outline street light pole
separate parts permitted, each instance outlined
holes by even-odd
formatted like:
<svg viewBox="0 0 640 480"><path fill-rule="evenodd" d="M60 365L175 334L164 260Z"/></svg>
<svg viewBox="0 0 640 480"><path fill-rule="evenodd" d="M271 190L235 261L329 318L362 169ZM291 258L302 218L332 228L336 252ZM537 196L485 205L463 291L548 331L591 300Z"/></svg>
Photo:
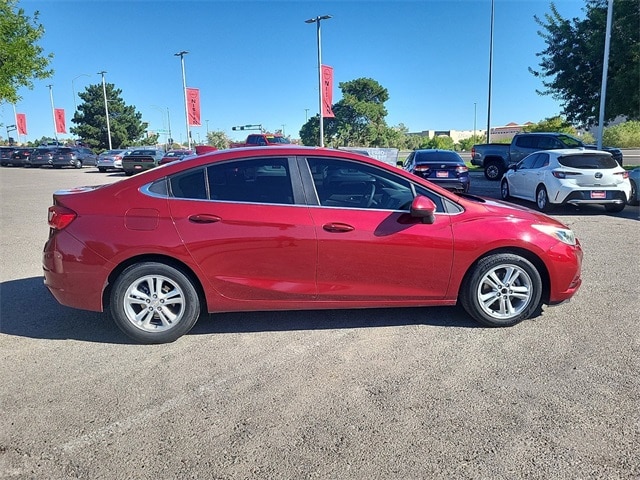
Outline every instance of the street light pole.
<svg viewBox="0 0 640 480"><path fill-rule="evenodd" d="M474 102L474 119L473 136L474 140L473 141L475 142L476 133L476 129L477 111L477 102Z"/></svg>
<svg viewBox="0 0 640 480"><path fill-rule="evenodd" d="M54 130L54 137L56 142L56 146L58 144L57 129L56 125L55 110L54 103L52 89L53 84L47 85L48 89L49 87L50 94L50 98L52 113L53 122Z"/></svg>
<svg viewBox="0 0 640 480"><path fill-rule="evenodd" d="M97 73L102 76L103 96L104 97L105 111L107 129L108 141L109 150L113 149L112 148L112 143L110 129L110 124L108 107L108 103L106 91L105 75L106 71L102 71Z"/></svg>
<svg viewBox="0 0 640 480"><path fill-rule="evenodd" d="M76 95L74 85L75 80L84 76L89 77L91 76L88 74L80 74L72 79L72 88L74 103L74 114L77 110L77 106Z"/></svg>
<svg viewBox="0 0 640 480"><path fill-rule="evenodd" d="M490 143L490 130L491 108L492 79L493 50L493 40L494 18L494 0L491 0L491 9L490 32L489 71L488 101L487 118L487 122L486 143Z"/></svg>
<svg viewBox="0 0 640 480"><path fill-rule="evenodd" d="M184 98L186 130L188 145L188 149L191 149L191 138L189 128L188 105L185 69L184 59L184 55L188 54L188 51L181 51L173 55L180 57L181 61L183 87Z"/></svg>
<svg viewBox="0 0 640 480"><path fill-rule="evenodd" d="M322 106L323 102L322 83L321 36L321 20L325 20L333 17L330 15L325 15L305 20L305 23L317 23L317 45L318 67L319 104L319 128L320 132L319 134L320 142L319 146L324 147L323 117Z"/></svg>

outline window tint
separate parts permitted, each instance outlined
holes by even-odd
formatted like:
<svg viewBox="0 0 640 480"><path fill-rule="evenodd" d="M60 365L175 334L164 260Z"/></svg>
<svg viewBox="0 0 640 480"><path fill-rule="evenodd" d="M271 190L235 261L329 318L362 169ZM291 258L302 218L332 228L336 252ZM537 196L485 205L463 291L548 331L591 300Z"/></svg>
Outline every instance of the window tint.
<svg viewBox="0 0 640 480"><path fill-rule="evenodd" d="M600 168L605 169L614 168L619 165L616 160L610 155L598 154L579 154L575 155L561 156L558 159L559 163L564 166L581 169L598 169Z"/></svg>
<svg viewBox="0 0 640 480"><path fill-rule="evenodd" d="M534 165L539 155L537 154L531 154L523 159L520 163L518 167L520 170L525 169L529 169L534 168Z"/></svg>
<svg viewBox="0 0 640 480"><path fill-rule="evenodd" d="M204 169L200 168L201 169L191 170L171 176L169 180L170 185L171 195L176 198L193 199L208 199L206 188L205 173Z"/></svg>
<svg viewBox="0 0 640 480"><path fill-rule="evenodd" d="M435 151L431 152L417 152L416 157L416 163L419 164L425 162L462 162L461 158L456 152L450 151Z"/></svg>
<svg viewBox="0 0 640 480"><path fill-rule="evenodd" d="M575 148L582 147L583 145L581 141L575 138L568 135L561 135L558 137L559 143L560 141L564 148Z"/></svg>
<svg viewBox="0 0 640 480"><path fill-rule="evenodd" d="M263 159L253 159L215 164L208 167L207 172L211 200L248 202L278 204L293 204L294 200L288 163L287 158L265 158Z"/></svg>
<svg viewBox="0 0 640 480"><path fill-rule="evenodd" d="M531 136L521 136L516 138L516 146L523 148L536 148L535 143L534 145L535 138Z"/></svg>
<svg viewBox="0 0 640 480"><path fill-rule="evenodd" d="M414 195L411 183L404 178L374 167L347 160L320 158L309 158L308 163L313 179L320 205L327 207L350 208L364 208L398 210L408 211ZM419 193L430 197L436 203L437 211L442 211L442 201L439 196L435 195L426 189L422 189Z"/></svg>
<svg viewBox="0 0 640 480"><path fill-rule="evenodd" d="M534 164L533 164L532 168L536 169L544 167L549 165L549 154L545 153L540 153L536 155L536 159Z"/></svg>

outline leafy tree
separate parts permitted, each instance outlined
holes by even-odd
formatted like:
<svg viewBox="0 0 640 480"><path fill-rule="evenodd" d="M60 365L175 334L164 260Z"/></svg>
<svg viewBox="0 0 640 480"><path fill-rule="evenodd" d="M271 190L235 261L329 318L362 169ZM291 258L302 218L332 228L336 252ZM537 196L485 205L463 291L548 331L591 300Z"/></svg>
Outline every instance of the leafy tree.
<svg viewBox="0 0 640 480"><path fill-rule="evenodd" d="M477 135L460 140L457 145L461 151L470 151L473 146L477 144L481 144L485 142L485 137L475 134Z"/></svg>
<svg viewBox="0 0 640 480"><path fill-rule="evenodd" d="M603 133L603 144L607 146L613 146L623 148L631 148L640 146L640 121L630 121L606 128Z"/></svg>
<svg viewBox="0 0 640 480"><path fill-rule="evenodd" d="M607 0L586 0L586 18L568 20L561 17L554 4L550 5L551 13L546 13L543 20L536 16L535 20L543 29L538 32L548 46L536 55L542 59L537 70L529 69L532 74L543 79L544 90L537 93L550 96L562 102L563 113L569 122L592 126L598 121L604 50L607 12ZM636 0L614 0L605 110L605 122L621 115L633 120L640 120L640 22L640 11Z"/></svg>
<svg viewBox="0 0 640 480"><path fill-rule="evenodd" d="M528 125L522 128L524 132L560 132L572 135L576 135L576 129L561 116L553 116L545 119L535 124Z"/></svg>
<svg viewBox="0 0 640 480"><path fill-rule="evenodd" d="M368 78L361 78L347 82L339 83L343 98L332 106L335 117L323 119L324 133L326 144L334 146L384 146L389 134L388 128L384 120L387 114L384 104L389 98L388 91L375 80ZM300 136L304 145L315 145L319 136L319 118L317 114L308 120L301 129Z"/></svg>
<svg viewBox="0 0 640 480"><path fill-rule="evenodd" d="M112 148L141 145L156 144L158 135L145 137L146 123L142 121L142 114L136 111L135 107L126 105L120 96L123 91L115 88L114 84L106 83L106 92L109 114L109 125L111 133ZM105 113L104 98L102 84L88 85L84 92L80 92L79 97L85 102L80 104L71 121L78 126L70 128L71 133L80 137L91 147L99 150L108 148L109 143Z"/></svg>
<svg viewBox="0 0 640 480"><path fill-rule="evenodd" d="M225 132L221 131L210 131L207 135L207 145L215 147L219 149L228 149L231 142L231 139L227 136Z"/></svg>
<svg viewBox="0 0 640 480"><path fill-rule="evenodd" d="M446 135L441 135L439 136L435 136L429 139L425 139L420 145L420 148L425 149L439 149L454 150L454 142L452 138Z"/></svg>
<svg viewBox="0 0 640 480"><path fill-rule="evenodd" d="M38 23L39 11L34 12L33 19L26 15L24 10L17 7L17 0L0 0L0 102L16 103L22 98L17 94L20 87L33 88L32 78L45 79L53 75L53 70L48 68L54 54L43 55L43 48L36 44L44 34L44 27Z"/></svg>

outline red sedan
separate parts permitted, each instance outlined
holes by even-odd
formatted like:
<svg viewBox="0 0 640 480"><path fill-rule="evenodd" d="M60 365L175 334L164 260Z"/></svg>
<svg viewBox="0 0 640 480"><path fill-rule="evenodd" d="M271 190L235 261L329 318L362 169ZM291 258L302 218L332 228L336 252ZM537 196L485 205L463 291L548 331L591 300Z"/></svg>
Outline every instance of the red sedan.
<svg viewBox="0 0 640 480"><path fill-rule="evenodd" d="M473 318L488 326L510 326L537 314L542 304L557 304L570 298L580 287L582 250L572 231L553 218L518 206L473 196L460 196L400 169L359 154L329 149L286 146L280 147L224 150L165 165L110 185L57 191L49 211L50 235L43 252L44 282L60 304L93 311L109 311L116 324L129 336L142 343L172 342L190 330L204 310L211 312L462 305Z"/></svg>

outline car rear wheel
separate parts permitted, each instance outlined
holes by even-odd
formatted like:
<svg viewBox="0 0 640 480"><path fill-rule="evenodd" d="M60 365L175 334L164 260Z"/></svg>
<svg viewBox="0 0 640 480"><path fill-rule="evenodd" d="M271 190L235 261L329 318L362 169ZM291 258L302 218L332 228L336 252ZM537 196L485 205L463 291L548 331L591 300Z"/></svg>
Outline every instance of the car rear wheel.
<svg viewBox="0 0 640 480"><path fill-rule="evenodd" d="M553 207L549 200L547 191L544 186L539 186L536 192L536 205L538 209L543 212L550 212Z"/></svg>
<svg viewBox="0 0 640 480"><path fill-rule="evenodd" d="M99 172L101 173L105 173L107 170L107 169L102 167L98 167Z"/></svg>
<svg viewBox="0 0 640 480"><path fill-rule="evenodd" d="M111 316L119 328L131 338L141 343L150 344L166 343L174 341L191 330L200 315L201 309L201 302L195 286L188 276L180 270L164 263L152 262L145 262L127 267L115 281L111 292L110 305Z"/></svg>
<svg viewBox="0 0 640 480"><path fill-rule="evenodd" d="M618 213L624 210L625 206L624 202L619 204L605 204L604 206L606 211L610 213Z"/></svg>
<svg viewBox="0 0 640 480"><path fill-rule="evenodd" d="M486 164L484 172L486 179L491 181L495 181L499 180L502 176L504 172L500 166L498 162L492 161Z"/></svg>
<svg viewBox="0 0 640 480"><path fill-rule="evenodd" d="M632 187L631 194L629 201L629 205L636 206L640 204L637 187L636 183L632 180L630 178L631 189Z"/></svg>
<svg viewBox="0 0 640 480"><path fill-rule="evenodd" d="M461 288L460 298L463 308L477 321L485 325L494 327L511 326L531 316L540 306L542 294L542 281L539 273L533 264L523 257L513 254L496 254L481 259L467 276Z"/></svg>
<svg viewBox="0 0 640 480"><path fill-rule="evenodd" d="M509 186L507 180L503 179L501 183L501 199L506 200L510 198Z"/></svg>
<svg viewBox="0 0 640 480"><path fill-rule="evenodd" d="M74 167L78 169L82 168L83 164L82 166L82 161L80 160L76 160L74 164Z"/></svg>

